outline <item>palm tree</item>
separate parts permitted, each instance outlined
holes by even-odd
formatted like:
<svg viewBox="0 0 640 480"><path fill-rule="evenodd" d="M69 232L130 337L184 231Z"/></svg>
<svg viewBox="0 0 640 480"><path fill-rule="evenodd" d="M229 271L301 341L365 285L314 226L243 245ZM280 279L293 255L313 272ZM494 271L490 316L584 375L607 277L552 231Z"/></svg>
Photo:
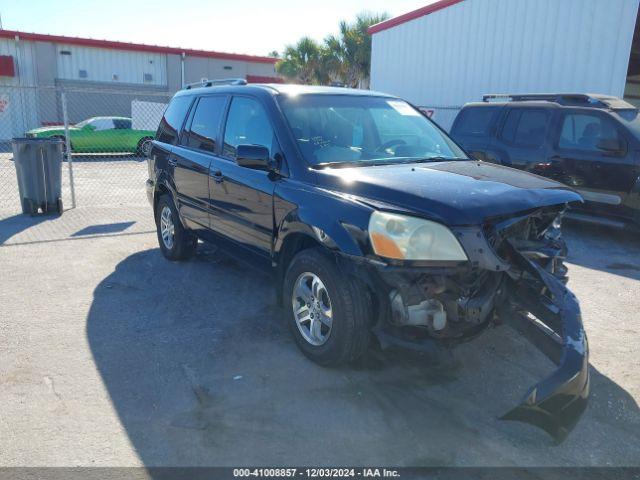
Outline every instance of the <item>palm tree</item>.
<svg viewBox="0 0 640 480"><path fill-rule="evenodd" d="M290 81L305 84L328 84L336 81L353 88L360 86L368 89L370 73L371 38L367 31L370 26L388 19L387 13L375 14L364 12L357 16L355 21L351 23L344 21L340 22L338 35L327 36L322 45L307 36L300 39L297 44L286 46L280 61L276 64L276 71Z"/></svg>
<svg viewBox="0 0 640 480"><path fill-rule="evenodd" d="M276 65L276 71L289 80L299 83L306 84L321 83L324 79L324 74L322 71L322 47L312 39L308 37L302 37L297 44L286 46L281 59Z"/></svg>
<svg viewBox="0 0 640 480"><path fill-rule="evenodd" d="M358 43L359 47L355 60L363 87L367 88L369 87L371 63L371 36L368 32L368 28L371 26L389 19L389 15L386 13L375 14L368 12L363 12L356 17L356 21L354 26L355 34L359 39Z"/></svg>

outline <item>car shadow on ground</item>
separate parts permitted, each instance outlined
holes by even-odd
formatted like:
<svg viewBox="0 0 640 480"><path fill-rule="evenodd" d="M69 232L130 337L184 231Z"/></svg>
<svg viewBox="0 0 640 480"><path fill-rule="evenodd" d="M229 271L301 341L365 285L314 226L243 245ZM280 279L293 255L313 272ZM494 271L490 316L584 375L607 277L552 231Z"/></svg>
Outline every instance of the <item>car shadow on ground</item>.
<svg viewBox="0 0 640 480"><path fill-rule="evenodd" d="M542 432L525 425L496 419L519 402L528 388L553 370L553 365L507 327L494 328L476 340L458 347L451 357L436 359L398 352L374 352L358 365L336 369L320 368L300 354L275 303L271 277L255 272L209 246L188 263L170 263L155 248L126 257L96 288L87 321L87 337L96 364L118 416L140 458L145 466L342 465L445 466L455 465L636 465L640 456L640 412L631 395L593 367L591 404L571 436L559 446Z"/></svg>
<svg viewBox="0 0 640 480"><path fill-rule="evenodd" d="M568 262L589 268L602 271L640 281L640 230L620 230L574 221L563 224L563 233L567 241L569 249ZM606 255L598 255L593 252L606 252Z"/></svg>

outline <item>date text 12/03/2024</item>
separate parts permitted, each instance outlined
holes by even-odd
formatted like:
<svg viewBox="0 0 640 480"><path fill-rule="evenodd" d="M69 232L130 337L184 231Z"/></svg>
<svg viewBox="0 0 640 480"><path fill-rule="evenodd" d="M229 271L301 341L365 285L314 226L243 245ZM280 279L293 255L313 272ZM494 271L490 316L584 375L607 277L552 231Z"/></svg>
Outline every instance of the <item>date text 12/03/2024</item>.
<svg viewBox="0 0 640 480"><path fill-rule="evenodd" d="M396 478L400 477L399 471L385 468L361 468L357 469L353 468L306 468L302 469L290 468L258 468L254 469L244 468L242 469L234 469L233 476L239 478L243 477L272 478L300 477L313 478L355 478L359 477L366 478Z"/></svg>

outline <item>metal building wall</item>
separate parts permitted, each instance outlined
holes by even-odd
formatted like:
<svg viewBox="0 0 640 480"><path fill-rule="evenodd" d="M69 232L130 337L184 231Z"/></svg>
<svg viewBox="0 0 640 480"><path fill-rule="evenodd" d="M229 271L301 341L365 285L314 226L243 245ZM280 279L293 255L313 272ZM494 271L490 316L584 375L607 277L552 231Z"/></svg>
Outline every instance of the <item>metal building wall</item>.
<svg viewBox="0 0 640 480"><path fill-rule="evenodd" d="M623 95L639 0L466 0L455 5L374 34L372 44L371 88L401 96L418 105L435 109L434 119L445 128L449 128L460 107L469 101L478 101L485 93L584 92Z"/></svg>
<svg viewBox="0 0 640 480"><path fill-rule="evenodd" d="M0 77L0 141L5 141L11 137L22 136L26 130L39 124L36 96L36 80L34 60L34 46L33 42L10 39L0 39L0 55L9 55L13 57L15 69L15 77Z"/></svg>
<svg viewBox="0 0 640 480"><path fill-rule="evenodd" d="M158 53L129 51L61 44L56 44L57 69L58 78L66 80L85 80L93 82L103 82L157 86L167 86L167 73L166 54ZM87 74L86 78L80 77L79 70L84 70ZM144 74L151 74L151 81L145 81ZM70 54L64 54L60 52L70 52ZM113 79L115 74L118 79Z"/></svg>

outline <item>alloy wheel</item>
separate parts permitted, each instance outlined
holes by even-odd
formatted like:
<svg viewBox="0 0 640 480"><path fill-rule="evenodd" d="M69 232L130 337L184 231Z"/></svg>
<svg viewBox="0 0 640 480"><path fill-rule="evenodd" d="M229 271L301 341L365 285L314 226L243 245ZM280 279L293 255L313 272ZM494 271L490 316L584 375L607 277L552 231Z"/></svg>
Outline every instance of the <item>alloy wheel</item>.
<svg viewBox="0 0 640 480"><path fill-rule="evenodd" d="M312 345L319 346L326 343L331 333L333 320L333 314L331 301L327 290L323 282L316 274L310 272L306 272L301 274L295 282L292 297L292 305L294 317L298 328L303 338Z"/></svg>
<svg viewBox="0 0 640 480"><path fill-rule="evenodd" d="M150 139L144 140L141 146L140 150L142 154L144 157L148 157L151 151L152 143L153 142Z"/></svg>
<svg viewBox="0 0 640 480"><path fill-rule="evenodd" d="M172 212L169 206L165 205L161 211L160 222L160 226L161 236L164 246L169 250L173 249L174 242L175 228L172 216Z"/></svg>

